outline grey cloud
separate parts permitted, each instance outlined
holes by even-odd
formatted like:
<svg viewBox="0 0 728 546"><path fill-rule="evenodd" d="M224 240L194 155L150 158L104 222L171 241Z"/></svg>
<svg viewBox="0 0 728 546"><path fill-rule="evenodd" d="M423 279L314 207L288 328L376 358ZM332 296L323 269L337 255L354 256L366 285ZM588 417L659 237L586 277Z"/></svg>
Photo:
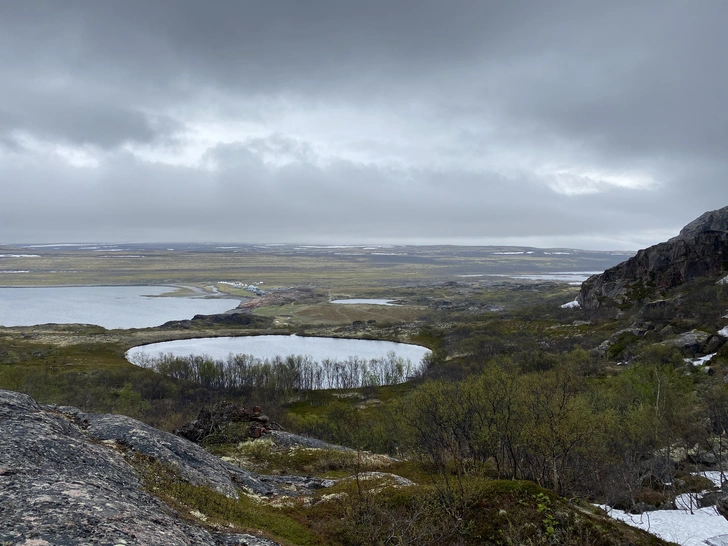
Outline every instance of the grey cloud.
<svg viewBox="0 0 728 546"><path fill-rule="evenodd" d="M4 135L0 132L0 150L4 150L8 152L19 152L23 150L23 147L16 139L9 136Z"/></svg>
<svg viewBox="0 0 728 546"><path fill-rule="evenodd" d="M7 80L0 88L0 131L6 134L17 133L27 133L36 138L62 141L83 145L88 144L105 148L114 148L126 142L148 143L160 139L168 138L183 127L179 122L162 113L145 112L140 105L130 102L112 88L66 78L59 82L47 81L26 81L19 78Z"/></svg>
<svg viewBox="0 0 728 546"><path fill-rule="evenodd" d="M624 240L624 234L676 229L704 211L728 202L728 111L724 106L728 72L722 69L728 38L722 27L728 6L720 2L505 2L461 1L283 2L161 0L145 2L27 0L0 4L0 184L3 190L0 223L5 238L94 238L258 240L383 239L454 240L483 237L568 237L577 232L608 241ZM655 187L636 190L596 183L600 193L565 196L552 191L543 164L567 165L577 181L581 171L636 173L653 178ZM22 146L19 133L54 143L102 149L97 169L80 169ZM184 139L199 138L199 120L210 118L218 125L232 123L199 161L182 161L186 166L165 164L159 150L185 155ZM314 124L337 126L342 111L351 113L352 124L328 133ZM119 150L127 143L150 151L147 159ZM359 127L371 113L375 128ZM255 124L255 130L237 127L237 122ZM296 116L309 121L282 123Z"/></svg>
<svg viewBox="0 0 728 546"><path fill-rule="evenodd" d="M125 78L143 75L149 92L156 83L167 93L174 87L222 85L244 92L291 90L320 94L344 89L350 94L363 85L362 96L392 91L401 86L411 88L410 81L424 82L455 65L469 64L476 73L492 59L508 60L548 38L547 28L553 35L600 13L581 13L573 5L532 2L487 3L473 0L447 3L437 1L297 2L220 1L209 4L188 0L145 2L54 2L32 1L3 5L2 10L10 36L6 37L19 53L15 63L29 62L36 68L57 72L60 61L68 72L85 79L92 73L119 84L136 85Z"/></svg>
<svg viewBox="0 0 728 546"><path fill-rule="evenodd" d="M563 204L556 195L527 180L507 180L495 173L476 174L456 171L404 173L342 161L324 168L303 161L280 167L267 166L258 153L240 144L224 146L215 152L220 167L214 172L144 163L127 154L119 154L91 179L78 177L74 170L51 163L31 175L24 185L12 188L0 210L5 233L37 233L38 216L45 216L44 223L55 227L45 233L44 240L81 239L90 233L98 240L159 240L294 241L320 240L341 242L389 240L393 237L408 240L458 240L484 238L527 237L533 233L532 217L542 217L540 236L567 236L573 233L573 225L581 225L584 233L607 237L610 231L592 214L594 197L582 197L576 206ZM618 205L630 192L613 190L606 216L626 229L639 225L637 210L644 200L625 208ZM44 176L50 170L62 179L52 191L38 191L46 188ZM31 201L37 213L29 216L14 204ZM0 173L5 180L13 176L8 171Z"/></svg>
<svg viewBox="0 0 728 546"><path fill-rule="evenodd" d="M141 112L97 103L80 103L76 100L66 101L59 97L44 97L44 101L17 100L15 103L16 113L7 116L6 131L27 133L37 138L67 142L82 145L92 145L104 148L113 148L128 142L137 142L146 143L168 136L180 127L178 123L164 117L153 119Z"/></svg>

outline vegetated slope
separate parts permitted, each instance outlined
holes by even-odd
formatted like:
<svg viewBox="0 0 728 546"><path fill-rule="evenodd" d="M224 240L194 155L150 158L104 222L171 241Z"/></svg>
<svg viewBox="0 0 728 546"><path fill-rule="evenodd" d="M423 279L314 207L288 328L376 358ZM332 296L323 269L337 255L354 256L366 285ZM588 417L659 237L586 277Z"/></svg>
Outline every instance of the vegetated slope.
<svg viewBox="0 0 728 546"><path fill-rule="evenodd" d="M277 544L389 544L393 540L410 544L534 544L655 545L666 544L657 538L610 520L602 512L584 505L573 505L530 482L485 480L462 512L468 519L459 526L437 505L438 489L380 475L334 481L290 476L261 476L226 463L191 442L123 416L84 414L73 408L38 405L26 395L0 389L0 543L46 545L56 544L201 545L224 545L273 546ZM275 540L251 534L262 527Z"/></svg>
<svg viewBox="0 0 728 546"><path fill-rule="evenodd" d="M707 212L683 228L679 235L667 241L639 251L635 256L599 275L593 276L583 283L577 300L584 309L595 309L603 305L615 304L619 305L641 300L660 291L671 289L698 277L716 277L728 271L728 206L717 210Z"/></svg>

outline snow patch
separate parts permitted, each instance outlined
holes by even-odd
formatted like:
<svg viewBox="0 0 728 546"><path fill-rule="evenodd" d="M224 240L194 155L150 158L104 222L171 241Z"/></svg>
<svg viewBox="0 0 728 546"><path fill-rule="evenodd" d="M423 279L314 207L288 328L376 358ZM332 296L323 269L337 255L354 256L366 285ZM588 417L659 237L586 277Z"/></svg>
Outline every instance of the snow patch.
<svg viewBox="0 0 728 546"><path fill-rule="evenodd" d="M703 365L709 362L717 353L711 353L713 354L705 355L705 356L693 359L687 358L686 357L685 362L690 363L694 366L698 366Z"/></svg>
<svg viewBox="0 0 728 546"><path fill-rule="evenodd" d="M728 338L728 326L725 327L716 333L718 333L720 336Z"/></svg>
<svg viewBox="0 0 728 546"><path fill-rule="evenodd" d="M722 285L728 285L728 276L727 276L717 281L717 284Z"/></svg>
<svg viewBox="0 0 728 546"><path fill-rule="evenodd" d="M728 473L719 471L704 471L696 473L696 474L711 480L717 488L721 488L723 484L728 481Z"/></svg>
<svg viewBox="0 0 728 546"><path fill-rule="evenodd" d="M567 302L559 307L563 309L580 308L580 304L577 300L573 300L575 301Z"/></svg>
<svg viewBox="0 0 728 546"><path fill-rule="evenodd" d="M714 507L700 508L691 510L658 510L636 515L630 514L623 511L600 505L612 517L634 527L640 528L663 539L677 543L683 546L703 546L707 544L716 546L728 544L723 540L728 533L728 521L719 514Z"/></svg>
<svg viewBox="0 0 728 546"><path fill-rule="evenodd" d="M41 257L40 255L34 254L0 254L0 258L30 258Z"/></svg>

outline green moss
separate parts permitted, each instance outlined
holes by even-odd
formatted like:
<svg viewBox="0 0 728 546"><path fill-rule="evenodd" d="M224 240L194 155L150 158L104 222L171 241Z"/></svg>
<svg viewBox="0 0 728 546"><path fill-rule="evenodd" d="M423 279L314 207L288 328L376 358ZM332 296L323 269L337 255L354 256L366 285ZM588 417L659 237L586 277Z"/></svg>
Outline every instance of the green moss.
<svg viewBox="0 0 728 546"><path fill-rule="evenodd" d="M237 500L225 496L206 487L192 485L182 479L175 468L136 454L132 461L140 475L147 490L181 512L189 514L194 511L204 514L207 525L224 524L228 529L231 522L240 531L263 532L274 540L286 545L314 546L323 543L310 529L285 514L284 510L260 503L241 494Z"/></svg>
<svg viewBox="0 0 728 546"><path fill-rule="evenodd" d="M631 332L627 332L619 336L616 341L609 349L607 354L610 360L619 360L629 348L634 346L639 339L637 335Z"/></svg>
<svg viewBox="0 0 728 546"><path fill-rule="evenodd" d="M261 473L292 474L300 474L325 477L341 477L350 475L356 471L359 466L357 452L328 449L296 448L278 448L271 440L262 438L239 443L222 445L208 446L209 451L219 456L226 456L234 459L242 466Z"/></svg>

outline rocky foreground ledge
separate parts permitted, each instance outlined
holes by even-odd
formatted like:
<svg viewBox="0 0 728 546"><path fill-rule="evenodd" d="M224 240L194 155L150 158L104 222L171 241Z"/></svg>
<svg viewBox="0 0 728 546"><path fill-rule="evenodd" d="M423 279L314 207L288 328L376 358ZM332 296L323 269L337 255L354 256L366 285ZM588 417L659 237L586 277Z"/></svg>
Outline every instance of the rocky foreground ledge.
<svg viewBox="0 0 728 546"><path fill-rule="evenodd" d="M85 414L74 408L38 405L30 396L0 389L0 544L17 544L29 546L98 544L155 545L217 545L276 546L271 540L244 534L220 534L190 523L157 498L145 491L129 457L139 454L175 467L183 478L196 485L203 485L234 499L242 493L265 497L308 493L331 484L324 480L291 476L260 476L224 462L187 440L153 428L126 416Z"/></svg>

